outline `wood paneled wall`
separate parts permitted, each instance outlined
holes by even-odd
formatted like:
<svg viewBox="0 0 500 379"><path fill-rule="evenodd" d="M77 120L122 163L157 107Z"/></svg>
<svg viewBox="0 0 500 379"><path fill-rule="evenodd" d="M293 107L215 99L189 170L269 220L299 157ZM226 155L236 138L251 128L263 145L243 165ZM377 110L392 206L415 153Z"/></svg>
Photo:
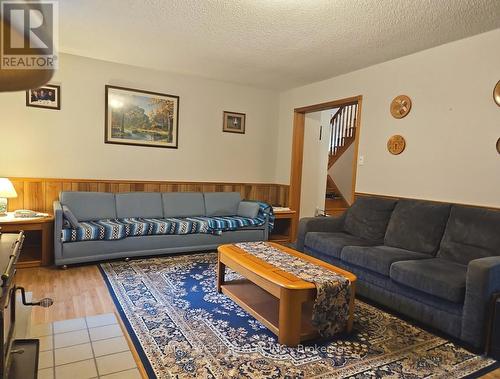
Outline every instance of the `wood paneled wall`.
<svg viewBox="0 0 500 379"><path fill-rule="evenodd" d="M9 200L9 211L20 209L29 209L49 213L53 213L53 201L58 199L59 191L77 191L120 192L235 192L240 192L242 199L263 201L275 205L288 206L289 186L278 184L203 182L144 181L110 180L68 179L46 178L14 178L9 178L15 187L18 197Z"/></svg>

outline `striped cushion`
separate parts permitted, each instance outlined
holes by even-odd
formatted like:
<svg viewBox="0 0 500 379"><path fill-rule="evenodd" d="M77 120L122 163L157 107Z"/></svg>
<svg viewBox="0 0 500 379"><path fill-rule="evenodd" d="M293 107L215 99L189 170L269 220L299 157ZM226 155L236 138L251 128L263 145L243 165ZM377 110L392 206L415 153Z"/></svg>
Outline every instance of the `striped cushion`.
<svg viewBox="0 0 500 379"><path fill-rule="evenodd" d="M207 232L220 235L223 231L233 231L242 228L256 226L262 226L266 221L256 218L250 218L238 216L224 216L218 217L214 216L212 217L197 217L196 219L204 222L207 224L208 228Z"/></svg>
<svg viewBox="0 0 500 379"><path fill-rule="evenodd" d="M139 218L123 218L118 220L126 225L128 229L127 233L125 237L130 236L141 236L148 235L152 234L152 229L153 225L145 219Z"/></svg>
<svg viewBox="0 0 500 379"><path fill-rule="evenodd" d="M99 240L118 240L124 238L128 235L128 227L126 223L121 222L117 219L104 219L104 220L80 222L78 228L67 228L62 230L62 241L67 242Z"/></svg>
<svg viewBox="0 0 500 379"><path fill-rule="evenodd" d="M62 242L92 241L95 240L119 240L128 237L152 235L182 235L200 233L220 235L225 231L233 231L238 229L252 226L256 227L264 225L267 219L269 220L269 229L272 230L274 218L271 207L264 203L259 203L259 212L256 218L251 218L238 216L206 217L166 218L162 219L158 218L132 218L106 219L95 221L88 221L80 222L78 227L72 228L69 223L64 223L61 238Z"/></svg>

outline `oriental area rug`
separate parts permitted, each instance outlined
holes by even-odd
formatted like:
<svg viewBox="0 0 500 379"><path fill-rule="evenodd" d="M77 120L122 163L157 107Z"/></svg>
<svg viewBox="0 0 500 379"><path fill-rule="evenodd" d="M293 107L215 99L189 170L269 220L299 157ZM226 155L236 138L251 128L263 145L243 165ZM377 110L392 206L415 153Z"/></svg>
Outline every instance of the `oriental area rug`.
<svg viewBox="0 0 500 379"><path fill-rule="evenodd" d="M99 266L125 325L150 378L357 378L454 378L475 377L498 366L495 360L475 354L447 340L437 336L362 301L356 300L354 329L350 335L339 335L327 342L310 341L293 349L279 344L274 335L230 299L216 291L216 252L105 263ZM235 272L227 272L226 280L239 278Z"/></svg>

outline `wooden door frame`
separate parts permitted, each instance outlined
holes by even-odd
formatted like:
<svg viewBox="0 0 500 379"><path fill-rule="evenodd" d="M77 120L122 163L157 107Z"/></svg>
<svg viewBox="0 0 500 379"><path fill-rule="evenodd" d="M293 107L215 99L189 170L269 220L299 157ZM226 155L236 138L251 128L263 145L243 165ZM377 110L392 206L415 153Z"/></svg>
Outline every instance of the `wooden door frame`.
<svg viewBox="0 0 500 379"><path fill-rule="evenodd" d="M354 154L355 158L353 164L352 197L351 201L353 201L355 192L357 169L357 163L359 147L359 140L361 123L362 95L342 99L313 105L296 108L294 109L292 147L289 199L289 207L296 212L292 224L292 228L291 237L292 241L296 241L298 223L300 215L302 172L304 145L305 115L309 113L331 109L339 107L343 105L358 104L356 119L356 133L354 145Z"/></svg>

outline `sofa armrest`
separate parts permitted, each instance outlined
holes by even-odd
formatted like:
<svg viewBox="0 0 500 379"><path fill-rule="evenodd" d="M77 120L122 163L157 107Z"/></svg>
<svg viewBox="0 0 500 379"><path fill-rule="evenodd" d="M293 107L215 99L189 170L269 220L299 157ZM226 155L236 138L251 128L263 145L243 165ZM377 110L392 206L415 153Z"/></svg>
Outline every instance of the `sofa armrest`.
<svg viewBox="0 0 500 379"><path fill-rule="evenodd" d="M336 217L316 217L302 218L299 222L297 240L295 246L297 250L302 251L304 250L304 244L307 232L332 232L341 231L343 226L345 217L345 212L342 216Z"/></svg>
<svg viewBox="0 0 500 379"><path fill-rule="evenodd" d="M239 216L253 218L257 217L259 213L260 209L259 203L258 203L254 201L248 201L242 200L239 204L237 212L237 216Z"/></svg>
<svg viewBox="0 0 500 379"><path fill-rule="evenodd" d="M53 204L54 216L54 253L55 263L57 264L58 259L62 258L62 242L61 240L63 224L63 212L62 207L60 202L56 200Z"/></svg>
<svg viewBox="0 0 500 379"><path fill-rule="evenodd" d="M466 290L462 321L462 329L461 334L463 340L471 344L476 348L483 347L485 342L485 333L488 320L488 313L491 296L495 293L500 291L500 256L489 257L472 260L468 266L466 281Z"/></svg>
<svg viewBox="0 0 500 379"><path fill-rule="evenodd" d="M268 213L265 217L266 220L264 226L263 224L264 235L264 239L265 241L269 240L269 217Z"/></svg>

